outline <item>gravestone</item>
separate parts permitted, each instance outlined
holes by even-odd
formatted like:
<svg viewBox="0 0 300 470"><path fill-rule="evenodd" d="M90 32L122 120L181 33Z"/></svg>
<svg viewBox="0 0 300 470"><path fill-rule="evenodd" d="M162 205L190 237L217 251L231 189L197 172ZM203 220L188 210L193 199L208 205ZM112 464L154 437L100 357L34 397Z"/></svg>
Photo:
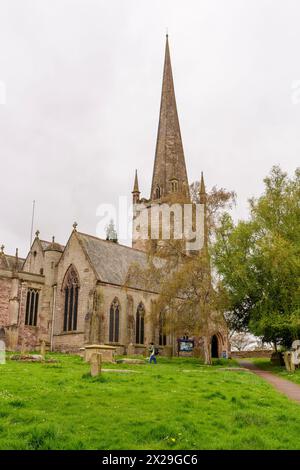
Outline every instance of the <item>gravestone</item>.
<svg viewBox="0 0 300 470"><path fill-rule="evenodd" d="M292 359L292 355L291 351L288 351L284 352L284 359L286 370L290 372L294 372L295 370L295 364L294 364Z"/></svg>
<svg viewBox="0 0 300 470"><path fill-rule="evenodd" d="M21 345L21 352L20 350L21 355L24 355L26 352L26 346L25 341L23 338Z"/></svg>
<svg viewBox="0 0 300 470"><path fill-rule="evenodd" d="M173 349L172 345L166 345L165 347L164 345L163 351L163 355L169 358L172 358L173 354Z"/></svg>
<svg viewBox="0 0 300 470"><path fill-rule="evenodd" d="M85 361L85 349L86 348L83 347L79 348L79 353L80 357L84 359Z"/></svg>
<svg viewBox="0 0 300 470"><path fill-rule="evenodd" d="M280 366L285 365L285 361L282 352L273 352L271 355L271 359L270 359L272 364L276 366Z"/></svg>
<svg viewBox="0 0 300 470"><path fill-rule="evenodd" d="M102 358L102 354L98 353L93 353L90 358L90 372L92 377L98 376L101 372Z"/></svg>
<svg viewBox="0 0 300 470"><path fill-rule="evenodd" d="M299 367L300 365L300 340L294 340L292 344L292 355L291 360L295 367Z"/></svg>
<svg viewBox="0 0 300 470"><path fill-rule="evenodd" d="M84 359L86 362L90 362L90 359L93 353L100 353L102 354L102 358L104 362L109 362L114 363L115 361L116 347L108 345L101 344L101 345L97 344L94 344L90 345L86 345L85 348L85 352Z"/></svg>
<svg viewBox="0 0 300 470"><path fill-rule="evenodd" d="M296 340L292 343L292 347L290 351L285 351L284 354L284 361L286 369L290 372L294 372L297 366L297 369L300 365L300 340Z"/></svg>
<svg viewBox="0 0 300 470"><path fill-rule="evenodd" d="M0 364L5 364L6 354L5 342L2 340L0 340Z"/></svg>
<svg viewBox="0 0 300 470"><path fill-rule="evenodd" d="M44 340L41 342L40 351L40 355L44 358L45 358L46 348L46 344Z"/></svg>

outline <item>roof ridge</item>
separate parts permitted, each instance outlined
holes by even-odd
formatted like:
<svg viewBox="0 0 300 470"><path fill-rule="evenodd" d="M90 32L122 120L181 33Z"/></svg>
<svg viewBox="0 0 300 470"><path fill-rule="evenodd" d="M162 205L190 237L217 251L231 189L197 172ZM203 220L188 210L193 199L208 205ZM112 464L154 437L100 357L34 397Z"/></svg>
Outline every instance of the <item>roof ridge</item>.
<svg viewBox="0 0 300 470"><path fill-rule="evenodd" d="M146 254L144 251L125 245L119 243L115 243L115 242L111 240L107 240L99 237L82 232L77 232L78 235L81 235L89 237L105 243L110 243L115 245L116 246L120 246L120 247L135 251L142 253L146 255Z"/></svg>
<svg viewBox="0 0 300 470"><path fill-rule="evenodd" d="M52 244L54 242L51 241L40 239L39 240L40 242ZM57 243L62 246L66 246L61 243L55 241L55 243Z"/></svg>
<svg viewBox="0 0 300 470"><path fill-rule="evenodd" d="M16 256L15 255L11 255L4 253L2 254L5 256L11 258L15 258ZM19 261L21 260L25 261L26 258L24 258L18 257Z"/></svg>

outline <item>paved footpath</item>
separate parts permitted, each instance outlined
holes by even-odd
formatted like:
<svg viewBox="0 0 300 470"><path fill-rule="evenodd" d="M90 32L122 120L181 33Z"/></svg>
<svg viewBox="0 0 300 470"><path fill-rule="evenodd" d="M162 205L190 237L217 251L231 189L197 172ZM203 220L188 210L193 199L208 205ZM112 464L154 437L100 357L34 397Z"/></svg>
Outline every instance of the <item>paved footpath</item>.
<svg viewBox="0 0 300 470"><path fill-rule="evenodd" d="M282 378L270 372L265 371L258 368L251 362L244 360L239 360L238 363L243 367L251 371L264 379L271 384L280 392L286 395L287 397L300 403L300 385L294 383L288 380Z"/></svg>

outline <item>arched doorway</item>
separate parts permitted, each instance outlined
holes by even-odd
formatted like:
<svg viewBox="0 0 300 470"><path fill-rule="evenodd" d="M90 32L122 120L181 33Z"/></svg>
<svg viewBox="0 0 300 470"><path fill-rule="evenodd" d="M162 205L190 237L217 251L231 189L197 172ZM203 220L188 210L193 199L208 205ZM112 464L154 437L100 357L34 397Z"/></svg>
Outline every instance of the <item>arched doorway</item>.
<svg viewBox="0 0 300 470"><path fill-rule="evenodd" d="M219 356L219 348L218 339L217 335L213 335L212 337L211 344L211 354L212 358L218 358Z"/></svg>

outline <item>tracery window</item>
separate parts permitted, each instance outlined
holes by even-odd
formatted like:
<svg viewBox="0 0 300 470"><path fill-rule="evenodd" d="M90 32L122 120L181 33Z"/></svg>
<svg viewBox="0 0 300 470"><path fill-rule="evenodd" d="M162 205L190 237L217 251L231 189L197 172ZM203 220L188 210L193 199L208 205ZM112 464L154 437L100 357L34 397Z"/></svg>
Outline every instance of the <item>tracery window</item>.
<svg viewBox="0 0 300 470"><path fill-rule="evenodd" d="M145 308L142 302L140 302L137 308L136 317L136 343L139 344L144 344L144 322L145 312Z"/></svg>
<svg viewBox="0 0 300 470"><path fill-rule="evenodd" d="M71 265L66 273L63 285L64 295L64 316L63 331L75 331L77 328L78 304L79 290L79 280L78 275L74 267Z"/></svg>
<svg viewBox="0 0 300 470"><path fill-rule="evenodd" d="M27 294L26 302L25 319L25 325L32 326L36 326L37 324L38 307L39 301L39 290L33 289L28 289Z"/></svg>
<svg viewBox="0 0 300 470"><path fill-rule="evenodd" d="M119 342L119 334L120 312L120 306L119 299L115 298L112 303L110 308L109 327L109 341L112 342Z"/></svg>

